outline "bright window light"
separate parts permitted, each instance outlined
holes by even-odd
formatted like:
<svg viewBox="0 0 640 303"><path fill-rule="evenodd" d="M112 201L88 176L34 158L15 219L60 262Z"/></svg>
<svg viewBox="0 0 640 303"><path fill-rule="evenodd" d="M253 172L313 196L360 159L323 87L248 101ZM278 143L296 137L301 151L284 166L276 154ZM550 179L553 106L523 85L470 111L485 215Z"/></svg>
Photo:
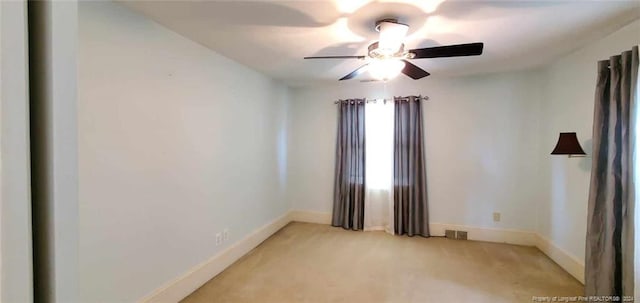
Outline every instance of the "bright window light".
<svg viewBox="0 0 640 303"><path fill-rule="evenodd" d="M374 103L367 103L365 107L366 157L365 161L366 177L366 181L368 189L385 189L390 190L393 180L393 166L394 114L394 107L392 101L385 104L381 99Z"/></svg>

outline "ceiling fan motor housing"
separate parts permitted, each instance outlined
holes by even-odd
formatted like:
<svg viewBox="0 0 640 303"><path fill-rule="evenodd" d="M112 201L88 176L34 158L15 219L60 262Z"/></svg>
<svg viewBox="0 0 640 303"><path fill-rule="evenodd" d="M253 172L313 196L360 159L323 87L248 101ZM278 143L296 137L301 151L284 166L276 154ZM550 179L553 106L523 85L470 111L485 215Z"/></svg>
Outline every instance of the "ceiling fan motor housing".
<svg viewBox="0 0 640 303"><path fill-rule="evenodd" d="M391 58L400 59L408 59L413 58L413 54L408 52L404 50L404 44L402 44L396 53L390 55L385 53L381 52L379 46L379 42L375 42L368 46L368 56L374 59L387 59Z"/></svg>
<svg viewBox="0 0 640 303"><path fill-rule="evenodd" d="M377 20L375 23L375 30L379 32L380 32L380 28L383 22L384 23L390 23L406 25L407 24L401 23L399 22L397 18L385 18L383 19Z"/></svg>

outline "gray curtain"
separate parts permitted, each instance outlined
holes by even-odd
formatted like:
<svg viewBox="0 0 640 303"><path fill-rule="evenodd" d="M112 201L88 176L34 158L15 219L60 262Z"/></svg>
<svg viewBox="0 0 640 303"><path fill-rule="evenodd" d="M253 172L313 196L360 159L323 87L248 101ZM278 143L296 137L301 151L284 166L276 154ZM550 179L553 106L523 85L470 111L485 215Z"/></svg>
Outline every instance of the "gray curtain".
<svg viewBox="0 0 640 303"><path fill-rule="evenodd" d="M331 225L347 229L362 230L364 221L365 165L365 99L352 99L350 100L341 100L338 106L338 122L336 152L333 212Z"/></svg>
<svg viewBox="0 0 640 303"><path fill-rule="evenodd" d="M406 98L395 98L394 145L394 232L399 235L406 234L410 236L419 235L429 237L428 206L426 184L426 167L424 157L422 114L420 98L416 97L408 97Z"/></svg>
<svg viewBox="0 0 640 303"><path fill-rule="evenodd" d="M585 272L585 291L587 296L633 296L634 219L634 203L632 161L632 153L633 143L632 110L637 106L636 102L638 67L638 46L631 50L598 63L598 77L595 98L595 107L593 131L593 151L592 170L588 208Z"/></svg>

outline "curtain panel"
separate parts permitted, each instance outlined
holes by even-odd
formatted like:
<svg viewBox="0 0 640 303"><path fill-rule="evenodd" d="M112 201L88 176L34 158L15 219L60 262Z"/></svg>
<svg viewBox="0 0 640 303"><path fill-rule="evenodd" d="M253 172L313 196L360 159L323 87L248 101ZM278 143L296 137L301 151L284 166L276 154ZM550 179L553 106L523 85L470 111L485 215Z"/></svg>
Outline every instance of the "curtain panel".
<svg viewBox="0 0 640 303"><path fill-rule="evenodd" d="M355 230L362 230L364 221L365 174L365 99L351 99L349 100L341 100L338 106L338 119L336 153L332 226Z"/></svg>
<svg viewBox="0 0 640 303"><path fill-rule="evenodd" d="M632 159L635 133L635 126L632 126L632 111L637 110L638 46L631 50L598 63L598 78L596 87L593 132L593 157L588 209L585 270L585 291L587 296L632 296L634 285L634 207L635 201L633 164Z"/></svg>
<svg viewBox="0 0 640 303"><path fill-rule="evenodd" d="M427 190L426 183L426 168L424 154L422 112L420 98L412 96L405 98L395 98L394 147L394 166L393 179L394 185L393 189L394 203L394 233L401 235L406 234L410 236L418 235L428 237L429 232Z"/></svg>

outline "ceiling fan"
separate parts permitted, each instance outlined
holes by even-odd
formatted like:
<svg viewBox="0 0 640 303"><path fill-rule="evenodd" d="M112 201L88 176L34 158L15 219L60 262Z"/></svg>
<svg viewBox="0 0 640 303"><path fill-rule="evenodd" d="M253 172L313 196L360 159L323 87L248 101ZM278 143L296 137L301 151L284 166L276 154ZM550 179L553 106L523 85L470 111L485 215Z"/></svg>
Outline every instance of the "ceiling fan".
<svg viewBox="0 0 640 303"><path fill-rule="evenodd" d="M395 77L401 72L415 80L431 75L431 74L407 60L415 59L467 56L472 56L481 55L483 50L483 43L472 43L405 50L403 41L408 30L409 26L405 24L399 23L397 19L383 19L376 22L375 29L380 33L380 37L378 41L369 45L367 56L318 56L304 57L304 59L357 59L364 60L370 58L367 63L340 79L340 81L351 79L367 71L377 80L387 81Z"/></svg>

